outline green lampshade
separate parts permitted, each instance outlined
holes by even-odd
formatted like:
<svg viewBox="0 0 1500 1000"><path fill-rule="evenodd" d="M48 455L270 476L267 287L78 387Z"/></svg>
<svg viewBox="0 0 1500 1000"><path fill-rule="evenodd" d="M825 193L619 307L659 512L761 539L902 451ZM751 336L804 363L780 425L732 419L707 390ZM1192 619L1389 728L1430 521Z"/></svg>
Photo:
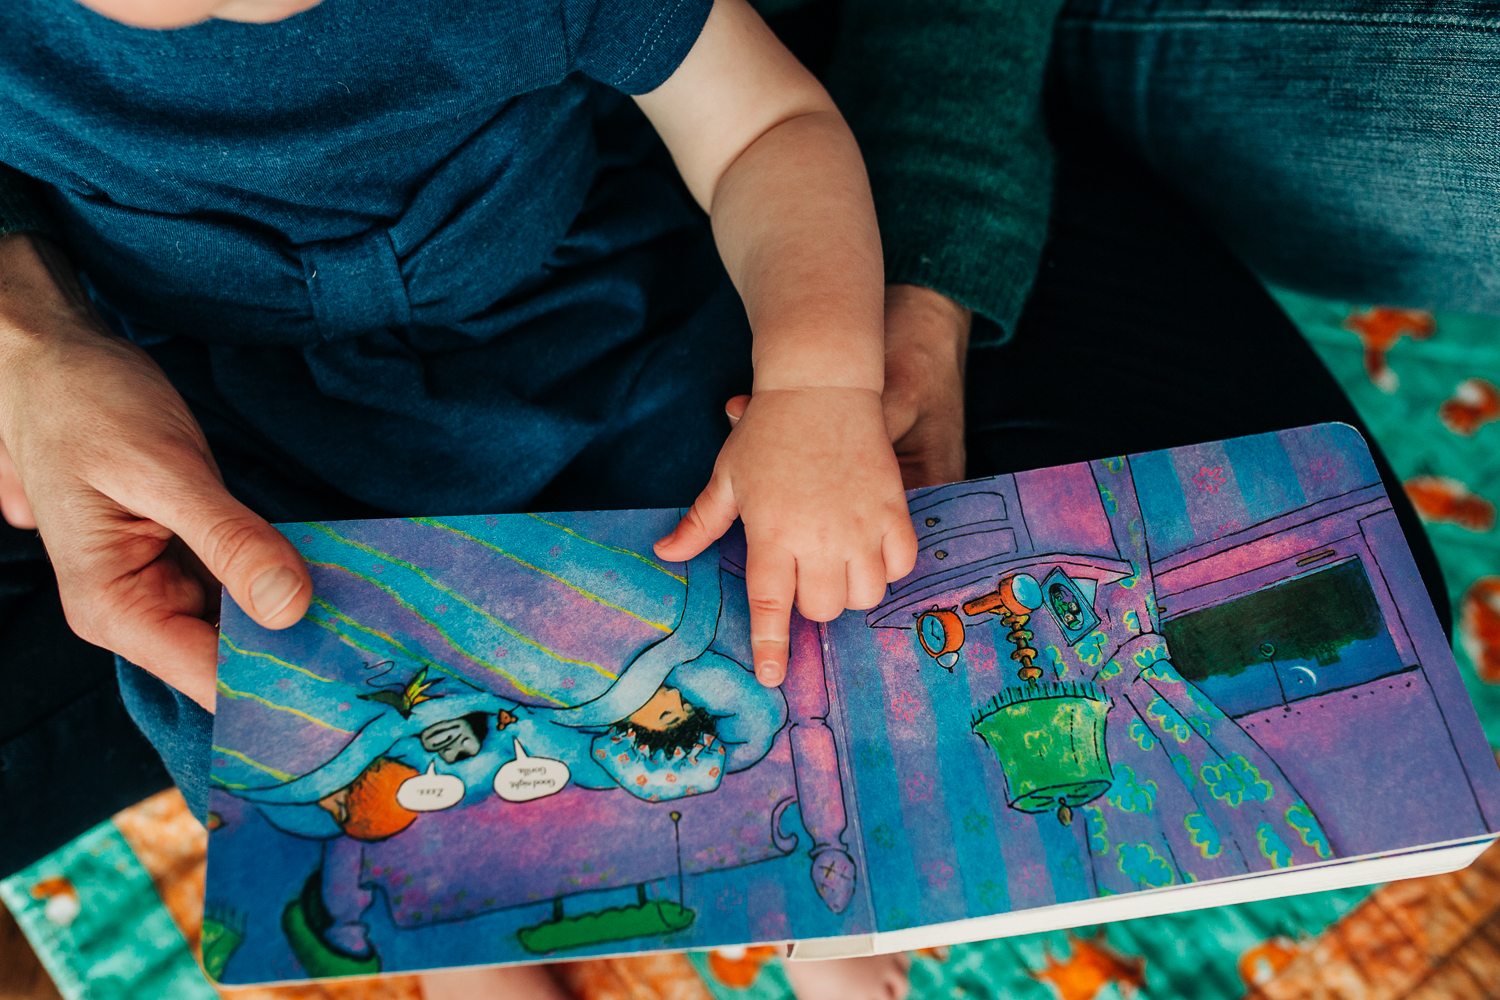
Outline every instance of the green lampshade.
<svg viewBox="0 0 1500 1000"><path fill-rule="evenodd" d="M1105 738L1107 715L1113 705L1110 699L1092 683L1054 682L1004 689L976 713L971 727L995 752L1006 776L1008 806L1024 812L1039 813L1081 805L1103 794L1112 784L1112 769L1107 757Z"/></svg>

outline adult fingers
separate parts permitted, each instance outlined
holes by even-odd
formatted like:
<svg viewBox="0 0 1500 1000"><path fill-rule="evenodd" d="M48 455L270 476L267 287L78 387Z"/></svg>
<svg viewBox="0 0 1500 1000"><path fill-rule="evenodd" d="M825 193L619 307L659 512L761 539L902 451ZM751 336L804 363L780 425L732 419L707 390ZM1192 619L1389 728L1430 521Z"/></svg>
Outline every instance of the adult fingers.
<svg viewBox="0 0 1500 1000"><path fill-rule="evenodd" d="M13 527L26 530L36 530L37 523L10 454L0 441L0 516Z"/></svg>
<svg viewBox="0 0 1500 1000"><path fill-rule="evenodd" d="M192 616L179 614L163 620L155 628L148 644L129 641L118 651L122 656L152 673L169 685L187 695L211 713L215 711L218 631L215 626Z"/></svg>
<svg viewBox="0 0 1500 1000"><path fill-rule="evenodd" d="M732 427L738 424L749 404L751 397L747 394L733 397L728 400L725 407L726 415Z"/></svg>
<svg viewBox="0 0 1500 1000"><path fill-rule="evenodd" d="M964 474L964 453L961 447L957 449L944 447L932 451L897 453L903 488L907 490L921 489L960 481Z"/></svg>
<svg viewBox="0 0 1500 1000"><path fill-rule="evenodd" d="M750 618L751 645L757 679L765 686L777 686L785 679L788 658L790 618L797 581L797 564L791 553L783 548L751 543L747 549L746 581Z"/></svg>
<svg viewBox="0 0 1500 1000"><path fill-rule="evenodd" d="M894 376L888 374L886 389L882 396L882 409L888 438L893 445L909 435L920 417L920 401L915 392L907 385L896 382Z"/></svg>
<svg viewBox="0 0 1500 1000"><path fill-rule="evenodd" d="M137 511L175 533L196 555L206 569L253 620L268 628L285 628L297 622L306 611L312 596L312 584L305 562L292 544L275 528L231 496L204 465L201 470L181 470L175 477L174 489L158 500L146 500Z"/></svg>
<svg viewBox="0 0 1500 1000"><path fill-rule="evenodd" d="M887 582L883 555L879 550L857 556L849 561L846 568L847 585L847 608L865 610L875 607L883 599Z"/></svg>
<svg viewBox="0 0 1500 1000"><path fill-rule="evenodd" d="M674 562L683 562L695 557L726 532L739 514L728 481L715 472L686 515L681 519L672 532L655 543L654 550L659 559Z"/></svg>
<svg viewBox="0 0 1500 1000"><path fill-rule="evenodd" d="M161 525L132 516L96 494L93 500L73 505L87 515L81 523L64 526L48 521L43 526L68 624L87 641L117 653L183 691L211 711L213 706L217 632L205 619L218 589L217 582L202 579L191 553Z"/></svg>
<svg viewBox="0 0 1500 1000"><path fill-rule="evenodd" d="M904 436L893 439L893 445L901 470L903 487L908 490L934 486L961 480L965 474L966 452L963 434L962 409L955 412L939 413L916 420Z"/></svg>
<svg viewBox="0 0 1500 1000"><path fill-rule="evenodd" d="M218 633L216 627L182 608L200 603L196 594L184 594L180 591L196 589L196 581L180 580L166 588L178 593L161 594L156 582L127 577L103 585L88 579L76 582L60 565L58 579L69 624L88 641L104 646L189 696L211 713L214 709ZM79 582L87 591L80 594Z"/></svg>

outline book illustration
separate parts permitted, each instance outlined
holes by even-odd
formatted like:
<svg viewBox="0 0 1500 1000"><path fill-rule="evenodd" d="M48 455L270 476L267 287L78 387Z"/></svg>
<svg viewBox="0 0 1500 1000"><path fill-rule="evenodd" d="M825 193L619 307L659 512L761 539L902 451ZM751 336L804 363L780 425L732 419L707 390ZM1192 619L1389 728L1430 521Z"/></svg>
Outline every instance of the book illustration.
<svg viewBox="0 0 1500 1000"><path fill-rule="evenodd" d="M880 605L819 625L792 616L787 682L768 690L750 672L744 538L737 530L688 564L660 563L650 545L677 521L677 510L433 518L282 525L309 562L316 594L305 620L282 632L262 630L226 601L222 626L207 898L233 921L233 943L214 963L224 982L251 983L658 949L734 946L884 932L1488 837L1500 816L1500 779L1367 449L1349 427L1321 426L941 486L908 495L920 546L915 572L890 585Z"/></svg>
<svg viewBox="0 0 1500 1000"><path fill-rule="evenodd" d="M1264 871L1483 833L1500 813L1489 757L1456 711L1467 710L1437 624L1423 608L1425 595L1371 461L1352 429L1331 425L944 486L911 496L920 542L919 567L857 624L849 614L827 627L854 751L852 757L872 872L903 868L916 878L871 880L878 926L884 930Z"/></svg>
<svg viewBox="0 0 1500 1000"><path fill-rule="evenodd" d="M305 621L279 634L227 619L223 631L212 808L222 821L214 843L312 844L309 869L278 907L286 977L362 974L394 967L371 936L372 906L397 929L470 922L509 927L507 958L670 943L695 926L702 910L683 879L782 860L824 915L822 933L846 933L860 875L847 838L839 762L820 675L781 690L762 687L751 673L742 562L712 549L686 565L661 563L648 553L676 513L658 510L605 519L596 514L290 525L313 573L318 596ZM752 890L744 880L720 886L711 905L744 898ZM767 927L783 928L788 919L780 904Z"/></svg>
<svg viewBox="0 0 1500 1000"><path fill-rule="evenodd" d="M210 906L205 910L202 920L201 944L202 964L210 978L216 980L222 977L224 968L233 956L244 936L244 926L243 915L221 907Z"/></svg>

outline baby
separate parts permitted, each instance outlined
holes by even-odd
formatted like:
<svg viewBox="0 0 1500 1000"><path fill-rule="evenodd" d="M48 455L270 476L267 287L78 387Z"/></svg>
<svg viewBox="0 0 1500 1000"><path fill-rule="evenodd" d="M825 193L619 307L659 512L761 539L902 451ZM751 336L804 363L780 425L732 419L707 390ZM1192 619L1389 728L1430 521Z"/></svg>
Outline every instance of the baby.
<svg viewBox="0 0 1500 1000"><path fill-rule="evenodd" d="M685 518L655 547L662 560L689 560L741 518L748 541L747 581L756 676L770 686L784 679L791 607L817 622L878 603L886 584L912 569L917 547L883 417L883 273L873 208L857 145L827 95L742 0L83 0L8 0L0 27L0 209L53 218L60 244L18 235L0 241L0 508L11 523L41 530L73 628L119 655L123 696L201 815L214 677L218 585L262 625L281 629L301 619L313 594L307 567L267 520L665 504L707 480ZM905 991L904 966L892 958L793 968L803 997L887 997ZM476 970L427 977L428 998L556 994L539 970ZM619 93L629 94L669 150L677 175L663 168ZM726 441L708 411L747 387L751 394ZM708 227L684 203L679 185L707 214L723 270L704 247ZM754 383L739 381L747 353Z"/></svg>

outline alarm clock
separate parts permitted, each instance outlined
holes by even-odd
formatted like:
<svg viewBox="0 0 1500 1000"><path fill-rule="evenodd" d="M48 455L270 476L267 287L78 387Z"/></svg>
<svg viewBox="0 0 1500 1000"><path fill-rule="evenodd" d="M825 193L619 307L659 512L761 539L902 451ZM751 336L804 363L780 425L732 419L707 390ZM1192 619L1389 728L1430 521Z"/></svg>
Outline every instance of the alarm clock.
<svg viewBox="0 0 1500 1000"><path fill-rule="evenodd" d="M958 652L963 645L965 636L963 623L956 610L934 608L918 614L916 625L919 642L926 653L934 658L938 664L951 672L959 657Z"/></svg>

